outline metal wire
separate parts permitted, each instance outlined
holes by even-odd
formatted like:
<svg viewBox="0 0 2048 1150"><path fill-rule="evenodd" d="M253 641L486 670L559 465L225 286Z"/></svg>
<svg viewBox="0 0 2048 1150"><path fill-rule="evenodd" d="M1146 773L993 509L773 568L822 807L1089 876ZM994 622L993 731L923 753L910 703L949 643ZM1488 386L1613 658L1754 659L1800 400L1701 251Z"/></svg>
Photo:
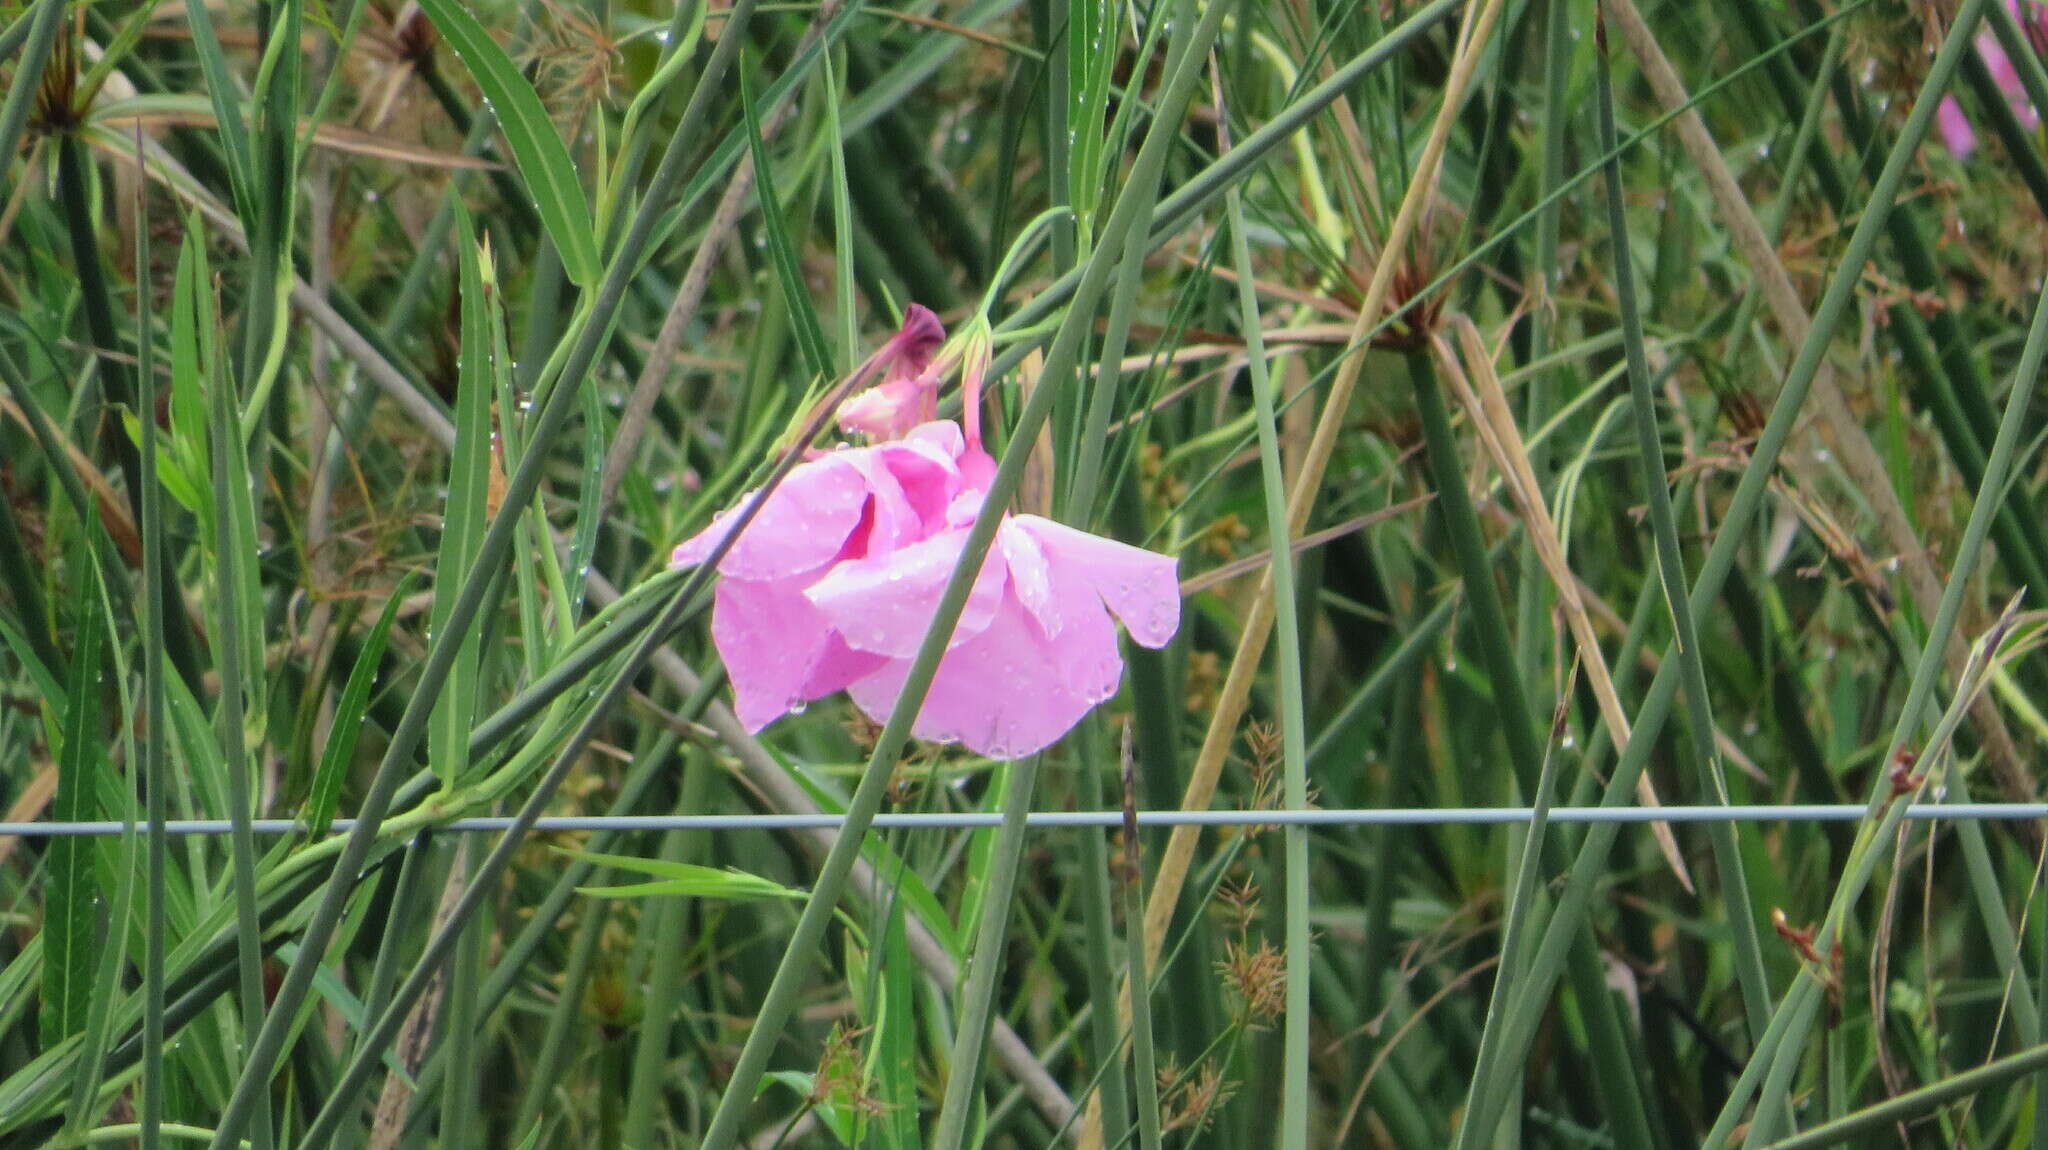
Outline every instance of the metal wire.
<svg viewBox="0 0 2048 1150"><path fill-rule="evenodd" d="M1357 826L1497 825L1530 822L1534 810L1527 807L1395 808L1391 809L1140 811L1135 816L1140 827ZM1556 823L1852 822L1866 817L1866 807L1852 804L1768 804L1643 807L1552 807L1547 820ZM762 814L638 816L568 816L539 818L535 831L797 830L838 828L842 821L840 814ZM1905 818L1926 820L2022 821L2048 818L2048 803L1920 803L1906 809ZM961 830L995 828L1002 821L999 813L883 813L873 821L877 829ZM0 822L0 837L115 836L129 827L120 821L71 822ZM1123 826L1123 811L1038 811L1027 816L1027 825L1036 829L1113 828ZM507 817L470 817L434 825L434 831L502 832L514 821ZM172 820L165 827L172 835L227 834L231 827L227 820ZM261 836L304 833L305 825L293 819L255 820L252 829ZM329 833L342 834L353 828L354 819L335 819Z"/></svg>

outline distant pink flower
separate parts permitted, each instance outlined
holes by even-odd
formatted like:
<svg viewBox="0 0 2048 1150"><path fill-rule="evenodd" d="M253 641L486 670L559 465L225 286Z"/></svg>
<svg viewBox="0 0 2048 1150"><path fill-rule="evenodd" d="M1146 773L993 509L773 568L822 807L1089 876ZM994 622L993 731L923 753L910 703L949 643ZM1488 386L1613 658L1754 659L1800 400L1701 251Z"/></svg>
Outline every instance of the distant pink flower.
<svg viewBox="0 0 2048 1150"><path fill-rule="evenodd" d="M1958 159L1965 158L1974 151L1976 144L1976 134L1956 97L1952 95L1944 97L1937 110L1936 126L1948 151Z"/></svg>
<svg viewBox="0 0 2048 1150"><path fill-rule="evenodd" d="M2031 131L2039 122L2038 112L2028 99L2015 67L1992 31L1986 29L1977 33L1975 45L1997 87L2011 105L2019 121ZM1959 159L1968 156L1976 147L1976 134L1957 98L1951 95L1944 98L1937 111L1936 125L1948 150ZM2022 31L2038 42L2048 38L2048 7L2031 0L2022 7L2021 0L2007 0L2008 9L2020 24Z"/></svg>
<svg viewBox="0 0 2048 1150"><path fill-rule="evenodd" d="M960 352L968 427L937 419L898 429L907 414L936 409L930 336L921 333L903 345L924 347L925 363L916 371L895 372L863 396L858 426L884 428L884 441L821 453L791 471L721 562L711 630L734 686L736 714L754 732L786 712L843 689L870 718L885 720L896 701L996 468L978 441L978 388L987 363L986 344L972 340ZM1046 748L1119 687L1123 669L1112 614L1145 647L1162 647L1178 628L1180 603L1175 560L1030 515L1005 515L912 730L920 739L961 743L978 754L1003 760ZM674 551L674 567L700 564L728 530L736 511L730 510ZM924 321L914 308L905 329Z"/></svg>

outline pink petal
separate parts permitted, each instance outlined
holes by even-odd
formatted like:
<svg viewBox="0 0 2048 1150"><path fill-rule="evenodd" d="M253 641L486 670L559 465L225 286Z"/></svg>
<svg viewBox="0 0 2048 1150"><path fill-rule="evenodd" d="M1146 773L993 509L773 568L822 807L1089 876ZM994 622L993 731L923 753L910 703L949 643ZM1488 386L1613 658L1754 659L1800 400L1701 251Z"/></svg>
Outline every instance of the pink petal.
<svg viewBox="0 0 2048 1150"><path fill-rule="evenodd" d="M936 421L912 430L902 441L881 446L877 450L923 520L928 534L946 527L945 513L947 505L965 484L958 464L964 445L958 425L950 421Z"/></svg>
<svg viewBox="0 0 2048 1150"><path fill-rule="evenodd" d="M895 438L901 431L936 413L936 391L919 378L893 376L887 380L842 402L837 415L839 426L849 432L858 432L880 439Z"/></svg>
<svg viewBox="0 0 2048 1150"><path fill-rule="evenodd" d="M997 538L1010 567L1012 594L1051 645L1053 667L1063 688L1093 703L1113 697L1121 681L1123 668L1115 627L1093 582L1070 568L1054 567L1030 528L1019 517L1006 520Z"/></svg>
<svg viewBox="0 0 2048 1150"><path fill-rule="evenodd" d="M931 310L919 304L912 303L906 307L902 326L885 347L884 354L893 353L915 371L923 371L945 340L943 324Z"/></svg>
<svg viewBox="0 0 2048 1150"><path fill-rule="evenodd" d="M723 574L740 579L775 580L810 571L832 560L859 524L870 491L861 472L833 454L796 466L781 482L718 565ZM738 504L720 513L709 527L674 550L671 565L680 569L701 563L728 532L735 518L759 493L750 491Z"/></svg>
<svg viewBox="0 0 2048 1150"><path fill-rule="evenodd" d="M1057 638L1060 632L1060 612L1055 600L1050 565L1034 535L1018 526L1015 518L1005 520L998 532L997 544L1009 569L1012 587L1020 602L1039 624L1042 632L1050 638Z"/></svg>
<svg viewBox="0 0 2048 1150"><path fill-rule="evenodd" d="M969 447L959 458L961 485L957 494L948 505L945 512L946 524L955 527L967 527L976 519L985 501L987 489L993 478L996 468L993 458L977 447Z"/></svg>
<svg viewBox="0 0 2048 1150"><path fill-rule="evenodd" d="M1177 630L1181 606L1175 559L1090 534L1037 516L1019 515L1014 520L1017 527L1031 533L1049 562L1054 586L1062 589L1071 581L1090 587L1117 616L1137 643L1154 649L1164 646ZM1058 628L1047 626L1049 634L1061 631L1072 622L1063 612ZM1063 607L1067 596L1060 595Z"/></svg>
<svg viewBox="0 0 2048 1150"><path fill-rule="evenodd" d="M1113 698L1121 684L1124 668L1115 625L1095 591L1054 571L1053 586L1062 625L1057 637L1047 636L1053 666L1063 689L1091 705Z"/></svg>
<svg viewBox="0 0 2048 1150"><path fill-rule="evenodd" d="M1007 596L983 632L946 653L912 729L916 737L939 742L962 742L970 751L995 759L1015 759L1040 751L1065 734L1094 705L1092 700L1063 686L1056 646L1044 637L1015 596ZM856 704L876 721L885 721L897 702L910 664L908 659L897 659L848 688ZM1109 639L1114 656L1113 629Z"/></svg>
<svg viewBox="0 0 2048 1150"><path fill-rule="evenodd" d="M932 620L942 591L959 558L966 533L957 531L934 536L882 557L841 562L805 592L810 601L853 648L900 659L914 656ZM984 562L950 641L955 647L985 628L1001 600L1006 581L1006 568L997 556Z"/></svg>
<svg viewBox="0 0 2048 1150"><path fill-rule="evenodd" d="M2023 110L2024 90L2015 66L1993 33L1987 30L1978 34L1975 45L1987 70L2001 91L2014 103L2016 112Z"/></svg>
<svg viewBox="0 0 2048 1150"><path fill-rule="evenodd" d="M986 492L983 488L971 487L960 491L947 505L944 517L945 524L950 527L964 530L972 525L985 502Z"/></svg>
<svg viewBox="0 0 2048 1150"><path fill-rule="evenodd" d="M1937 109L1937 126L1947 150L1958 159L1967 157L1975 148L1975 133L1955 96L1946 96Z"/></svg>
<svg viewBox="0 0 2048 1150"><path fill-rule="evenodd" d="M734 712L750 732L756 732L792 708L834 690L812 691L805 689L828 655L834 637L826 620L805 598L800 580L765 582L726 578L716 588L711 632L734 689Z"/></svg>
<svg viewBox="0 0 2048 1150"><path fill-rule="evenodd" d="M965 441L959 425L951 420L934 420L920 425L910 430L902 439L901 443L934 453L948 460L957 460L965 451Z"/></svg>
<svg viewBox="0 0 2048 1150"><path fill-rule="evenodd" d="M937 380L926 377L926 371L945 338L942 324L931 311L914 303L906 310L903 326L860 370L867 371L879 368L885 372L883 382L846 400L839 409L838 420L843 429L865 433L878 439L895 439L917 424L935 417Z"/></svg>
<svg viewBox="0 0 2048 1150"><path fill-rule="evenodd" d="M963 452L959 461L964 486L972 489L985 490L993 480L997 467L996 460L985 451L976 446Z"/></svg>
<svg viewBox="0 0 2048 1150"><path fill-rule="evenodd" d="M879 670L889 661L886 657L852 649L836 631L830 634L822 654L806 680L801 693L807 699L818 699L845 689L854 682Z"/></svg>
<svg viewBox="0 0 2048 1150"><path fill-rule="evenodd" d="M859 470L875 498L871 508L877 525L872 541L866 541L855 557L879 556L944 529L946 504L960 488L961 479L955 459L960 441L957 426L947 421L924 426L954 428L950 446L943 436L924 434L911 439L834 453L835 457Z"/></svg>
<svg viewBox="0 0 2048 1150"><path fill-rule="evenodd" d="M882 449L856 449L838 453L840 458L860 473L873 498L867 507L873 525L866 538L859 540L855 558L885 555L926 536L924 517L900 484L894 470L886 464Z"/></svg>

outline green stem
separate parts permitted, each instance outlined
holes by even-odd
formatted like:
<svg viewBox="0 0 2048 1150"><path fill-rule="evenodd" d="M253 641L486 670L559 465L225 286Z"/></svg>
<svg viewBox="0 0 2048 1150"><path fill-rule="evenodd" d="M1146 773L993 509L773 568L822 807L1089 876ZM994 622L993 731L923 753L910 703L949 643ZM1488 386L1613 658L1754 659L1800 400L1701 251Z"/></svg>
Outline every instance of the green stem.
<svg viewBox="0 0 2048 1150"><path fill-rule="evenodd" d="M1307 753L1298 610L1286 500L1287 488L1280 459L1273 384L1268 373L1252 263L1239 192L1234 187L1226 195L1226 214L1236 272L1240 328L1244 338L1257 418L1261 475L1268 521L1271 580L1274 591L1276 638L1275 659L1279 688L1277 706L1281 718L1285 806L1290 810L1307 810ZM1291 824L1284 829L1286 993L1280 1145L1295 1150L1306 1150L1308 1138L1311 1027L1310 974L1313 958L1310 912L1308 827Z"/></svg>
<svg viewBox="0 0 2048 1150"><path fill-rule="evenodd" d="M101 261L89 187L91 171L83 145L75 134L66 134L58 138L58 190L78 281L81 306L93 344L104 352L117 352L120 346L113 299ZM139 453L117 420L107 420L101 438L102 447L115 459L126 487L131 511L139 522L142 490ZM167 652L188 686L199 694L203 682L189 621L183 612L165 618ZM128 366L116 353L99 357L97 371L105 400L110 406L134 409L135 393ZM182 604L169 563L160 569L161 592L167 604ZM99 515L96 503L80 502L77 509L82 520L97 522ZM53 467L68 468L68 463L52 459ZM127 587L125 578L108 586Z"/></svg>
<svg viewBox="0 0 2048 1150"><path fill-rule="evenodd" d="M979 1098L983 1060L1004 949L1004 938L1013 906L1022 847L1026 840L1024 822L1030 808L1041 756L1033 755L1010 766L1003 813L981 903L981 912L947 1069L947 1083L939 1117L930 1145L943 1150L953 1150L964 1145L967 1126Z"/></svg>
<svg viewBox="0 0 2048 1150"><path fill-rule="evenodd" d="M288 1037L290 1021L306 998L399 781L398 770L418 748L431 710L452 669L464 637L476 621L492 580L473 580L465 585L430 651L407 707L380 763L326 891L307 926L299 954L278 990L274 1011L251 1049L250 1064L237 1082L221 1121L214 1150L225 1150L240 1133L259 1094L266 1093L271 1070ZM681 182L697 133L740 45L755 0L737 0L728 17L728 24L682 117L618 255L611 263L565 361L560 380L580 382L610 334L611 322L638 265L637 253L646 245L672 194ZM475 570L496 570L504 563L519 520L537 492L555 442L576 404L577 386L556 385L542 406L523 455L479 548Z"/></svg>
<svg viewBox="0 0 2048 1150"><path fill-rule="evenodd" d="M15 55L15 70L4 104L0 104L0 156L14 157L22 154L18 149L22 134L43 82L46 68L63 22L62 17L67 6L64 0L40 0L32 13L24 11L8 28L6 38L10 42L0 57Z"/></svg>
<svg viewBox="0 0 2048 1150"><path fill-rule="evenodd" d="M559 935L561 917L580 886L593 885L594 864L579 858L567 861L516 937L503 948L479 994L478 1020L487 1026L544 943ZM648 753L638 756L605 814L613 816L633 813L653 782L668 771L679 737L674 731L667 731ZM430 1054L415 1076L420 1093L432 1090L446 1072L447 1061L438 1050ZM709 675L678 717L693 722L724 680L722 675ZM583 848L590 853L609 853L621 832L601 831L593 834ZM376 1017L389 999L389 982L373 1007L366 1001L365 1017ZM549 1079L553 1074L536 1068L535 1077Z"/></svg>
<svg viewBox="0 0 2048 1150"><path fill-rule="evenodd" d="M454 1068L441 1085L439 1140L442 1150L467 1150L474 1143L477 1124L473 1118L480 1103L476 1040L478 1024L478 990L482 972L482 923L462 932L446 978L444 1035L441 1044L449 1064ZM452 867L467 879L475 874L474 852L469 842L461 843Z"/></svg>
<svg viewBox="0 0 2048 1150"><path fill-rule="evenodd" d="M1613 254L1614 278L1636 434L1640 478L1648 495L1659 581L1674 624L1675 644L1691 719L1688 727L1694 759L1701 774L1701 793L1726 806L1729 800L1713 741L1714 723L1696 620L1686 598L1687 579L1668 485L1667 472L1634 284L1621 173L1614 150L1617 138L1604 18L1596 23L1597 80L1600 145L1609 154L1605 166L1608 218ZM1759 1036L1768 1026L1771 996L1734 825L1715 820L1708 830L1733 945L1736 973L1752 1035Z"/></svg>
<svg viewBox="0 0 2048 1150"><path fill-rule="evenodd" d="M1077 882L1083 913L1083 949L1081 957L1091 1002L1116 1002L1119 990L1111 964L1116 935L1111 900L1107 843L1102 835L1087 835L1080 841ZM1099 1090L1104 1145L1118 1145L1132 1137L1133 1130L1124 1064L1124 1035L1119 1011L1107 1010L1096 1012L1089 1023L1097 1067L1094 1089ZM1076 803L1088 809L1101 809L1105 801L1100 768L1106 753L1100 720L1092 716L1084 719L1078 733Z"/></svg>
<svg viewBox="0 0 2048 1150"><path fill-rule="evenodd" d="M512 1129L527 1130L538 1120L555 1093L563 1055L571 1028L579 1018L585 1002L585 988L602 942L604 924L610 910L609 900L594 900L596 904L579 922L569 948L557 999L549 1014L545 1031L527 1088Z"/></svg>
<svg viewBox="0 0 2048 1150"><path fill-rule="evenodd" d="M2048 174L2031 132L2020 122L2011 102L1999 91L1979 53L1971 53L1965 64L1978 90L1987 103L1987 110L2007 145L2007 149L2040 208L2048 212ZM1994 5L1986 15L1993 32L2034 109L2048 106L2048 70L2045 70L2035 43L2005 4ZM2029 12L2030 20L2038 19L2038 13Z"/></svg>
<svg viewBox="0 0 2048 1150"><path fill-rule="evenodd" d="M1008 506L1022 480L1029 449L1049 413L1058 388L1048 385L1071 374L1125 237L1139 221L1135 196L1120 196L1084 269L1070 308L1046 358L1043 377L1047 384L1034 391L1021 413L982 508L963 543L961 556L934 612L934 616L847 809L845 821L820 872L704 1138L701 1150L730 1150L770 1055L795 1006L801 980L822 940L863 839L887 791L890 776ZM1221 27L1225 6L1213 4L1202 16L1188 50L1165 82L1160 114L1148 132L1132 167L1132 182L1157 181L1206 53Z"/></svg>
<svg viewBox="0 0 2048 1150"><path fill-rule="evenodd" d="M1136 780L1127 726L1123 759L1124 860L1122 882L1128 984L1131 988L1133 1061L1138 1142L1142 1150L1161 1150L1160 1082L1156 1059L1151 1003L1154 989L1148 973L1145 952L1143 870L1136 810Z"/></svg>
<svg viewBox="0 0 2048 1150"><path fill-rule="evenodd" d="M376 1018L388 1001L402 951L423 914L432 914L431 908L424 901L433 844L431 833L423 830L407 844L391 892L388 912L368 983L362 998L365 1018ZM357 1051L362 1048L359 1040L348 1050Z"/></svg>
<svg viewBox="0 0 2048 1150"><path fill-rule="evenodd" d="M1465 601L1483 659L1518 790L1531 797L1539 789L1545 756L1516 669L1503 606L1469 494L1445 403L1428 354L1417 350L1406 357L1439 511L1462 575ZM1573 988L1584 1016L1601 1095L1624 1144L1648 1148L1661 1144L1651 1133L1642 1093L1598 958L1586 933L1576 930L1571 951ZM1498 1126L1509 1080L1518 1060L1481 1042L1466 1123L1460 1127L1460 1147L1474 1147ZM1543 835L1545 870L1555 870L1562 856L1553 839ZM1492 1107L1479 1106L1482 1099L1495 1100Z"/></svg>
<svg viewBox="0 0 2048 1150"><path fill-rule="evenodd" d="M1977 820L1958 819L1954 829L1963 849L1970 887L2004 986L2003 1002L2011 1017L2014 1031L2020 1046L2033 1046L2040 1041L2039 1021L2035 1001L2024 977L2023 956L2018 936L2008 916L1983 827Z"/></svg>
<svg viewBox="0 0 2048 1150"><path fill-rule="evenodd" d="M140 425L142 572L142 685L144 720L141 767L147 816L143 1047L139 1135L143 1150L155 1150L162 1143L164 1110L165 964L167 930L168 780L165 776L163 580L156 573L164 565L162 497L157 471L155 348L151 320L151 292L146 288L136 293L138 341L138 418ZM137 268L150 267L146 201L138 189ZM39 632L41 619L31 620Z"/></svg>
<svg viewBox="0 0 2048 1150"><path fill-rule="evenodd" d="M1407 50L1463 7L1458 0L1432 0L1351 60L1333 69L1330 75L1162 199L1152 213L1147 230L1149 249L1165 242L1255 168L1267 153L1285 142L1340 96L1355 89L1360 81ZM1027 330L1046 321L1064 303L1076 296L1083 270L1073 267L1063 273L998 326L1005 333ZM1030 350L1030 343L1019 343L998 356L990 372L993 379L1014 367ZM1052 229L1055 254L1070 224L1055 223ZM1501 238L1514 234L1521 220L1501 229Z"/></svg>
<svg viewBox="0 0 2048 1150"><path fill-rule="evenodd" d="M1544 77L1541 128L1542 159L1539 194L1547 195L1564 185L1570 111L1567 98L1573 44L1568 0L1545 0ZM1536 219L1532 266L1542 291L1529 315L1529 363L1542 362L1552 351L1553 310L1548 291L1559 282L1558 254L1562 201L1549 202ZM1525 542L1521 550L1516 609L1517 662L1522 674L1533 679L1540 671L1544 618L1550 597L1548 582L1533 544ZM1526 427L1541 428L1553 410L1556 379L1552 371L1534 373L1527 385L1523 414ZM1528 464L1546 498L1552 453L1548 438L1527 445Z"/></svg>
<svg viewBox="0 0 2048 1150"><path fill-rule="evenodd" d="M1815 312L1808 336L1801 345L1699 571L1688 603L1695 616L1712 608L1749 531L1779 457L1799 419L1799 412L1890 212L1968 37L1952 31L1909 115L1900 138L1888 158ZM1487 1018L1481 1046L1500 1045L1506 1064L1517 1062L1534 1037L1550 991L1592 908L1619 827L1597 824L1587 831L1550 925L1524 979L1525 990L1510 1013ZM1680 662L1668 650L1638 712L1631 738L1602 794L1602 806L1626 804L1668 717L1679 684ZM1800 978L1765 1032L1768 1037L1809 980ZM1500 1119L1497 1111L1474 1111L1467 1119L1491 1128ZM1977 19L1983 0L1969 0L1960 24Z"/></svg>
<svg viewBox="0 0 2048 1150"><path fill-rule="evenodd" d="M123 1143L131 1139L149 1139L151 1135L147 1123L130 1123L104 1126L86 1132L74 1142L66 1145L82 1146ZM163 1137L199 1142L210 1141L215 1131L199 1127L174 1123L160 1123L156 1132ZM251 1144L242 1140L237 1147L246 1148Z"/></svg>
<svg viewBox="0 0 2048 1150"><path fill-rule="evenodd" d="M650 920L657 925L654 956L649 971L625 1114L623 1146L637 1148L654 1147L655 1113L668 1085L667 1065L675 1030L674 1019L681 998L690 948L684 944L690 904L686 899L661 899ZM712 776L707 754L695 749L687 755L675 810L680 815L705 808ZM677 862L694 861L704 835L675 831L664 836L662 857Z"/></svg>
<svg viewBox="0 0 2048 1150"><path fill-rule="evenodd" d="M2040 1045L1952 1076L1935 1083L1885 1100L1840 1120L1830 1122L1793 1137L1769 1144L1769 1150L1815 1150L1902 1125L1952 1102L2007 1083L2048 1067L2048 1045Z"/></svg>
<svg viewBox="0 0 2048 1150"><path fill-rule="evenodd" d="M242 600L243 582L235 576L237 535L227 501L242 497L230 491L237 468L230 467L230 453L244 452L238 408L225 364L215 362L208 380L212 479L216 494L215 514L216 632L213 648L221 686L219 732L229 807L232 886L236 909L237 951L244 1041L253 1052L257 1035L277 1020L267 1019L262 973L263 952L261 920L257 902L256 852L251 824L253 808L244 697L242 628L245 618L260 618L252 604L246 617ZM261 1150L271 1142L268 1090L253 1098L251 1139ZM253 1057L244 1074L260 1070ZM277 1015L289 1024L291 1012L280 1011Z"/></svg>

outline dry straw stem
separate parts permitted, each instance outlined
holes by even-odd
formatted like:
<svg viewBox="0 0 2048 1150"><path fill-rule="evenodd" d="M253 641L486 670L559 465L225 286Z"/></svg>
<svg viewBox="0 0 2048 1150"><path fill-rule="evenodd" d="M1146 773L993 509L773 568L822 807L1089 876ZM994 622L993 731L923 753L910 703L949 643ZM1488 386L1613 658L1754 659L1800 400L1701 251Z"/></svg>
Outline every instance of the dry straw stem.
<svg viewBox="0 0 2048 1150"><path fill-rule="evenodd" d="M1443 101L1378 259L1347 341L1350 352L1341 363L1288 497L1289 537L1303 534L1363 365L1365 345L1379 324L1402 253L1432 196L1448 140L1465 93L1503 6L1500 0L1488 0L1483 8L1467 7L1456 58L1446 82ZM1246 706L1275 619L1271 574L1262 577L1236 645L1233 660L1179 807L1184 810L1207 810ZM1156 967L1200 837L1200 828L1183 826L1173 830L1148 897L1144 919L1146 964ZM1100 1147L1099 1095L1091 1098L1082 1143L1084 1148ZM1131 1007L1128 981L1118 997L1119 1018L1128 1024Z"/></svg>
<svg viewBox="0 0 2048 1150"><path fill-rule="evenodd" d="M427 1042L432 1034L449 973L444 966L405 1019L394 1048L395 1057L408 1075L416 1075L426 1052ZM396 1150L410 1115L415 1091L409 1078L394 1074L385 1079L376 1108L366 1150ZM451 917L466 883L468 842L459 842L428 933L439 930Z"/></svg>
<svg viewBox="0 0 2048 1150"><path fill-rule="evenodd" d="M1765 302L1786 340L1795 347L1805 341L1811 320L1784 265L1733 176L1677 72L1631 0L1601 0L1609 16L1622 33L1661 105L1678 113L1675 121L1683 149L1700 171L1737 248L1757 280ZM1942 598L1942 580L1894 488L1882 460L1852 412L1828 365L1822 365L1811 387L1826 433L1854 484L1867 499L1901 565L1914 601L1927 611ZM2011 801L2032 801L2036 792L1994 699L1987 693L1978 697L1970 709L2002 792ZM1959 678L1969 658L1968 645L1959 633L1951 631L1943 654L1951 676ZM1805 483L1810 492L1819 493L1817 485Z"/></svg>
<svg viewBox="0 0 2048 1150"><path fill-rule="evenodd" d="M1443 101L1376 264L1348 342L1355 349L1341 362L1289 498L1289 536L1304 532L1363 364L1365 344L1379 324L1401 256L1434 189L1449 135L1471 79L1503 6L1502 0L1487 0L1483 8L1468 8L1457 56L1445 85ZM1262 579L1239 638L1231 666L1180 805L1186 810L1207 809L1247 704L1252 681L1261 662L1274 618L1273 585L1269 576ZM1147 901L1145 925L1147 965L1156 965L1189 870L1200 830L1183 826L1172 833ZM1119 1001L1120 1017L1129 1018L1128 986Z"/></svg>
<svg viewBox="0 0 2048 1150"><path fill-rule="evenodd" d="M1483 340L1472 321L1463 315L1452 318L1464 359L1470 366L1470 379L1459 363L1459 355L1440 333L1431 339L1444 372L1519 507L1541 565L1557 589L1559 609L1564 615L1616 754L1627 748L1630 727L1556 527L1526 453L1526 449ZM1652 823L1653 831L1668 864L1689 894L1695 890L1668 822ZM1646 772L1637 778L1637 797L1646 806L1661 805Z"/></svg>

